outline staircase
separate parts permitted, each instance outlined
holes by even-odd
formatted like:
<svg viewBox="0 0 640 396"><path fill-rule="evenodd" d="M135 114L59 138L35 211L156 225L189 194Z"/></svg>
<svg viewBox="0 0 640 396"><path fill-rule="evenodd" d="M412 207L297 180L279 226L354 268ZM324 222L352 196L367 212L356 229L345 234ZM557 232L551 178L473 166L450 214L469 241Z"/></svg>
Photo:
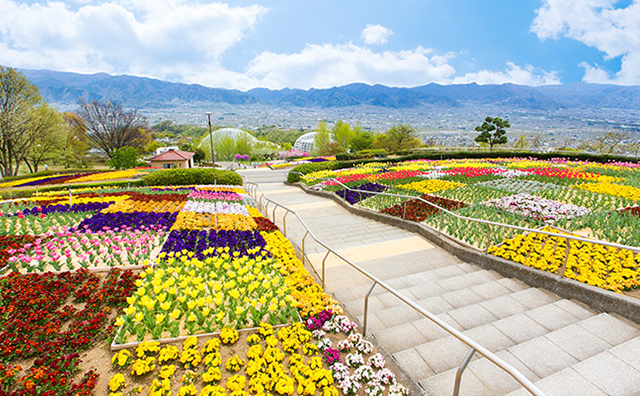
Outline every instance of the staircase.
<svg viewBox="0 0 640 396"><path fill-rule="evenodd" d="M258 182L268 197L296 211L321 240L383 280L400 292L488 349L517 369L549 396L570 395L640 395L640 326L614 314L596 312L580 302L564 299L546 290L529 286L522 282L462 261L410 232L354 215L330 200L306 194L300 188L282 185L283 173L271 171L249 171L241 173L248 180ZM394 358L400 367L430 396L451 395L456 371L470 349L387 292L378 287L373 290L369 303L368 331ZM505 372L476 354L467 368L462 380L461 395L528 395L526 391ZM326 289L340 301L350 314L363 321L363 298L371 286L370 281L334 257L328 256ZM304 252L318 273L327 250L307 239ZM305 231L290 214L286 220L287 237L299 246ZM275 214L281 228L284 211Z"/></svg>

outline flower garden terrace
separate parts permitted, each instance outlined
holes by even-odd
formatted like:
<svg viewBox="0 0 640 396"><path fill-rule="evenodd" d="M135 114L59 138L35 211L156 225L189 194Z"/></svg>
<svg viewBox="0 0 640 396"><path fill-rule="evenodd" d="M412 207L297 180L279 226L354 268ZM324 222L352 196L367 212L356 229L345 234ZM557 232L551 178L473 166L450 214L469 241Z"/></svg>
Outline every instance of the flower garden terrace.
<svg viewBox="0 0 640 396"><path fill-rule="evenodd" d="M353 205L424 224L471 246L530 267L556 273L564 272L564 276L592 285L618 292L630 292L640 285L640 257L635 247L640 246L640 217L637 212L640 199L640 165L633 163L599 163L559 159L549 160L519 159L453 159L449 160L416 160L397 163L369 163L346 169L313 171L303 176L301 181L314 189L334 192ZM526 233L505 227L493 227L488 234L485 224L467 221L472 218L548 232L629 246L634 249L618 249L584 241L573 241L567 246L566 239L533 232ZM440 208L455 213L458 217L445 213Z"/></svg>
<svg viewBox="0 0 640 396"><path fill-rule="evenodd" d="M183 187L153 187L128 190L101 188L77 190L71 196L49 193L27 199L1 203L0 264L6 272L0 279L0 394L15 395L143 394L148 395L233 395L266 394L332 395L361 393L397 395L408 394L372 344L359 335L356 324L343 314L340 305L322 290L296 257L293 247L272 222L262 216L239 186L187 186ZM109 345L113 351L109 356L99 352Z"/></svg>

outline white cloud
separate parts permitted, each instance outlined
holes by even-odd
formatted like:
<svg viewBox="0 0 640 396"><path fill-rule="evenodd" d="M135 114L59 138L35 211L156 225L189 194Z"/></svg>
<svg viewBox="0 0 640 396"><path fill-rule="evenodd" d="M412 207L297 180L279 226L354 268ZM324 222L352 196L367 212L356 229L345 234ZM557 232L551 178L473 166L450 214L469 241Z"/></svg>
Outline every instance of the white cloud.
<svg viewBox="0 0 640 396"><path fill-rule="evenodd" d="M532 32L536 33L540 39L557 39L563 36L579 41L586 45L597 49L605 54L605 60L622 56L621 69L611 77L606 71L596 65L581 64L585 69L584 82L604 82L622 84L640 84L640 1L635 0L625 8L614 8L618 0L544 0L543 6L537 10L537 15L531 27Z"/></svg>
<svg viewBox="0 0 640 396"><path fill-rule="evenodd" d="M44 3L22 4L13 0L0 0L0 63L23 68L45 68L81 72L94 72L101 71L180 79L185 75L207 71L214 73L220 69L220 58L223 53L242 39L247 32L253 28L267 9L260 6L234 7L224 4L193 3L182 0L161 0L152 2L139 0L117 0L92 2L87 4L77 0L74 6L57 1Z"/></svg>
<svg viewBox="0 0 640 396"><path fill-rule="evenodd" d="M412 86L432 82L446 83L454 73L454 68L447 63L447 57L432 54L432 50L419 47L415 49L395 52L375 52L367 48L348 43L341 45L326 44L322 45L307 45L300 53L282 54L263 52L251 61L245 74L258 85L271 88L292 87L308 88L312 87L323 88L347 84L352 82L377 83L395 86Z"/></svg>
<svg viewBox="0 0 640 396"><path fill-rule="evenodd" d="M475 72L471 72L453 79L453 84L464 84L474 82L478 84L498 84L509 83L533 86L561 84L556 71L548 72L530 65L527 65L523 68L511 62L507 62L507 68L503 71L494 71L482 70Z"/></svg>
<svg viewBox="0 0 640 396"><path fill-rule="evenodd" d="M495 72L482 70L459 77L450 62L455 55L451 53L439 54L430 49L421 47L397 51L373 51L367 44L384 44L394 32L380 25L368 25L362 32L363 45L348 43L308 44L299 51L290 53L261 52L251 60L243 71L234 71L223 68L222 62L226 52L246 36L269 10L260 6L234 7L226 4L176 0L79 0L38 2L27 4L17 0L0 0L0 64L23 68L84 72L106 72L114 74L129 74L227 88L248 89L258 86L273 88L325 88L357 82L395 86L415 86L434 82L444 84L476 81L481 84L509 82L532 85L558 83L557 75L528 65L521 67L510 63L504 71Z"/></svg>
<svg viewBox="0 0 640 396"><path fill-rule="evenodd" d="M369 24L361 31L361 37L365 44L385 44L393 33L391 30L381 25L377 24L375 25Z"/></svg>

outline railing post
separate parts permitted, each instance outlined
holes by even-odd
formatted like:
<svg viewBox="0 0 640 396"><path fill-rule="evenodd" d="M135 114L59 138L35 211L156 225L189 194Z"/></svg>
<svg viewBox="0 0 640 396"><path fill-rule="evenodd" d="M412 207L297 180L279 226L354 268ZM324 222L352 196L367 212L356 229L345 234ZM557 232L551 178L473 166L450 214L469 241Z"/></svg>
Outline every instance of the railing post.
<svg viewBox="0 0 640 396"><path fill-rule="evenodd" d="M491 242L491 227L488 223L487 225L487 237L485 253L489 253L488 252Z"/></svg>
<svg viewBox="0 0 640 396"><path fill-rule="evenodd" d="M268 218L268 208L270 203L271 202L267 201L262 211L263 211L263 212Z"/></svg>
<svg viewBox="0 0 640 396"><path fill-rule="evenodd" d="M457 370L454 385L453 396L457 396L459 395L461 380L463 374L466 368L473 356L476 351L476 350L472 348L466 356L463 361L461 365Z"/></svg>
<svg viewBox="0 0 640 396"><path fill-rule="evenodd" d="M373 290L377 284L377 282L374 282L365 296L364 303L363 324L363 336L366 336L367 331L368 315L368 304L369 298Z"/></svg>
<svg viewBox="0 0 640 396"><path fill-rule="evenodd" d="M564 275L568 261L570 253L570 239L566 237L566 243L567 243L564 261L559 271L559 276L561 279Z"/></svg>
<svg viewBox="0 0 640 396"><path fill-rule="evenodd" d="M404 201L403 206L403 220L405 220L406 212L406 202L408 201Z"/></svg>
<svg viewBox="0 0 640 396"><path fill-rule="evenodd" d="M290 211L286 211L284 216L283 219L283 234L286 238L286 218L289 212Z"/></svg>
<svg viewBox="0 0 640 396"><path fill-rule="evenodd" d="M321 277L322 287L324 290L325 286L325 268L326 260L331 252L330 250L327 250L327 252L324 258L323 257L322 266Z"/></svg>
<svg viewBox="0 0 640 396"><path fill-rule="evenodd" d="M275 205L273 210L272 213L273 220L274 224L277 224L275 214L278 207L279 206Z"/></svg>
<svg viewBox="0 0 640 396"><path fill-rule="evenodd" d="M309 233L308 229L302 239L302 245L301 249L302 253L302 261L304 265L305 259L305 242L306 238Z"/></svg>

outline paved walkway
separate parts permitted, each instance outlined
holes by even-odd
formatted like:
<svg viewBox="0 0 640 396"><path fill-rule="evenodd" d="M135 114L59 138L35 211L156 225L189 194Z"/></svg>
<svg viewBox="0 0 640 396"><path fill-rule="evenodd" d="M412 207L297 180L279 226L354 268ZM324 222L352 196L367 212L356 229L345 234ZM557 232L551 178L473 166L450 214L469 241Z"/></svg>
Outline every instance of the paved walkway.
<svg viewBox="0 0 640 396"><path fill-rule="evenodd" d="M598 313L576 301L563 299L550 292L462 261L413 233L352 214L333 201L304 193L300 188L283 185L284 171L248 170L240 173L248 180L260 184L266 196L296 211L321 240L385 281L405 295L484 346L512 365L533 382L548 396L572 395L591 396L631 396L640 395L640 326L614 314ZM451 395L456 369L469 350L466 346L378 287L373 293L369 305L369 331L411 377L431 396ZM474 357L463 377L461 395L528 395L515 380L483 358ZM371 283L350 267L335 259L329 259L327 267L327 291L333 294L353 316L362 322L363 298ZM307 239L306 254L318 273L326 250ZM287 218L287 237L298 247L305 231L290 214ZM279 226L284 211L276 212Z"/></svg>

